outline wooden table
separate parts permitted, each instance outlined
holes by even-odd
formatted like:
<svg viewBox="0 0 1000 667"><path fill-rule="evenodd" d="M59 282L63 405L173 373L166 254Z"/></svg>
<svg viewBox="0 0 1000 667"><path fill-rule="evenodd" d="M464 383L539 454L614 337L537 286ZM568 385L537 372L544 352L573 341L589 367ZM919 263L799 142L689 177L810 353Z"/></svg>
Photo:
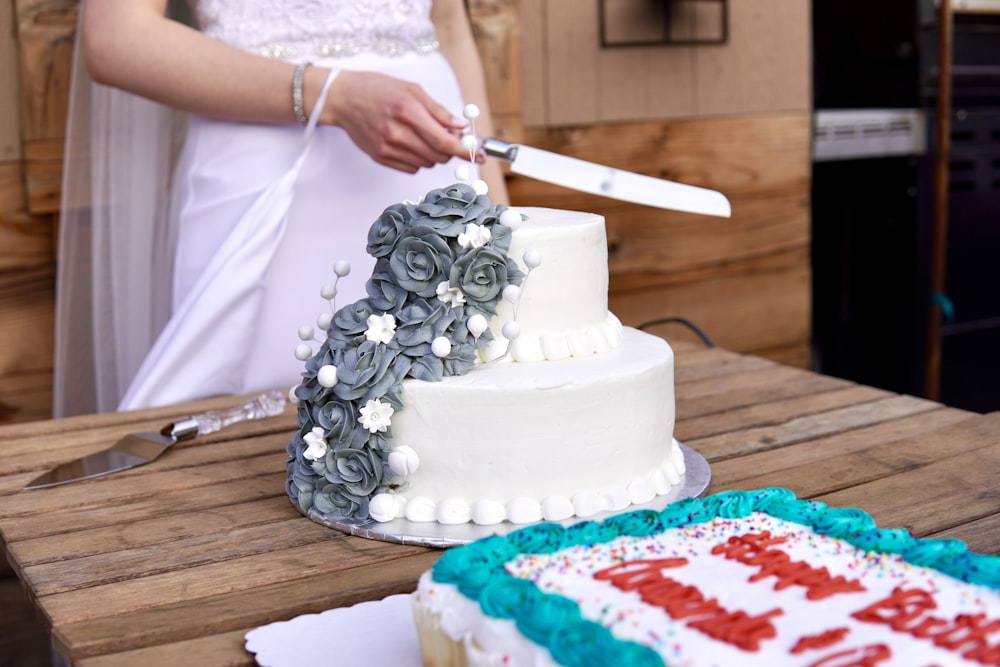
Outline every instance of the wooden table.
<svg viewBox="0 0 1000 667"><path fill-rule="evenodd" d="M183 414L234 403L219 398L178 407L23 424L0 429L0 530L11 562L50 627L58 651L84 667L148 664L254 665L242 646L245 631L271 622L414 589L416 579L440 554L435 550L349 537L300 516L285 497L284 450L294 426L293 412L265 421L239 425L177 448L150 465L97 480L29 492L19 490L38 473L60 462L102 448L128 431L154 429ZM710 492L784 485L804 497L867 510L882 526L906 526L917 536L958 537L980 552L1000 553L1000 413L976 414L720 350L677 342L677 437L710 460L713 476Z"/></svg>

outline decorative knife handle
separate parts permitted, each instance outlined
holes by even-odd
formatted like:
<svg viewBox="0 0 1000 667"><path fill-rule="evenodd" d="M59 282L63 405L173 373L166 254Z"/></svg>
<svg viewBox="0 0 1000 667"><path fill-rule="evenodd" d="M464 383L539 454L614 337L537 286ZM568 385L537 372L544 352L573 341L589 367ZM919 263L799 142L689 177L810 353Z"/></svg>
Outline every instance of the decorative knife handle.
<svg viewBox="0 0 1000 667"><path fill-rule="evenodd" d="M176 441L215 432L233 424L243 421L260 419L281 414L285 407L286 399L283 391L273 390L256 397L238 406L226 409L209 411L182 419L167 426L163 432Z"/></svg>
<svg viewBox="0 0 1000 667"><path fill-rule="evenodd" d="M483 138L480 143L482 150L486 156L496 158L510 162L514 160L517 152L517 145L513 145L496 138Z"/></svg>

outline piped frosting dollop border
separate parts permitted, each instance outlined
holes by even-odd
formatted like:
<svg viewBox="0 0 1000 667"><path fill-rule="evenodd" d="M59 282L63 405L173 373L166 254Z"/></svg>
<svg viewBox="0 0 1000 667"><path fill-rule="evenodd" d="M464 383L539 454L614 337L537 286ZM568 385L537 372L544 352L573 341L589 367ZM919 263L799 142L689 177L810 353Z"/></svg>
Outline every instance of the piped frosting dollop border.
<svg viewBox="0 0 1000 667"><path fill-rule="evenodd" d="M973 553L960 540L916 538L904 529L880 529L871 516L859 509L831 508L820 502L798 499L792 491L780 487L749 491L734 491L678 501L661 511L637 510L616 515L600 522L584 521L567 527L549 522L522 528L504 537L494 536L445 552L432 568L431 577L436 583L453 585L489 617L513 620L528 638L546 648L559 663L568 666L599 664L662 665L662 660L652 648L614 638L608 629L583 617L576 603L562 596L546 593L507 572L503 564L521 555L550 554L571 547L605 543L623 536L646 537L674 528L709 522L717 518L744 518L757 511L804 526L867 551L896 554L910 564L934 569L959 580L1000 591L1000 557Z"/></svg>

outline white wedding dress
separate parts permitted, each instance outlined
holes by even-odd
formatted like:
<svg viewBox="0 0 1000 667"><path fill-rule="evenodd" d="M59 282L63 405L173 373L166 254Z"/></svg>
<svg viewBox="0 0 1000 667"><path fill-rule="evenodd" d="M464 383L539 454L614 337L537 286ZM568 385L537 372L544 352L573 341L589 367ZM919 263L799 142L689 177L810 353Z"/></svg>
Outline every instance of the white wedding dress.
<svg viewBox="0 0 1000 667"><path fill-rule="evenodd" d="M224 394L237 394L296 385L303 365L294 355L300 325L314 325L319 314L330 309L319 290L335 278L333 267L338 260L348 260L353 270L338 285L337 307L361 298L374 261L364 252L369 227L387 205L406 199L417 200L428 191L454 182L455 163L409 175L380 166L358 149L339 127L253 125L191 116L173 177L173 193L165 244L174 245L170 318L137 369L116 368L117 377L134 377L116 407L126 410ZM372 70L419 83L434 98L460 117L463 104L453 72L436 47L429 0L194 0L190 3L202 32L260 55L348 70ZM94 348L109 346L100 331L106 315L94 313ZM130 338L128 313L115 312L114 321L121 323L116 338ZM81 389L56 386L57 393ZM142 336L141 314L134 331ZM57 342L64 357L73 353ZM103 351L97 350L94 363L100 363ZM116 285L129 277L116 275Z"/></svg>

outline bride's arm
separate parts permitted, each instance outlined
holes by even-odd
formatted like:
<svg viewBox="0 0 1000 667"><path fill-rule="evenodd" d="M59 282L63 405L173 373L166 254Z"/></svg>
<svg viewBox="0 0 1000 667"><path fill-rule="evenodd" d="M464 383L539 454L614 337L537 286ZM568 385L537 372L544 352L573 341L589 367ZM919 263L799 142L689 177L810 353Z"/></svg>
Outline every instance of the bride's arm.
<svg viewBox="0 0 1000 667"><path fill-rule="evenodd" d="M261 123L295 123L291 99L293 64L252 54L210 38L165 16L167 0L88 0L83 3L82 40L88 68L94 81L117 87L181 110L224 119ZM417 86L375 72L343 72L334 82L320 117L320 123L340 125L364 151L379 163L410 172L464 153L455 131L464 124ZM312 66L305 71L303 91L307 113L313 108L329 70Z"/></svg>
<svg viewBox="0 0 1000 667"><path fill-rule="evenodd" d="M476 120L476 132L483 137L494 136L491 113L481 60L475 44L463 0L433 0L432 17L442 52L455 72L464 99L469 103L475 103L480 109L480 116ZM498 160L489 159L480 167L481 175L489 187L489 196L494 203L510 203L502 170Z"/></svg>

